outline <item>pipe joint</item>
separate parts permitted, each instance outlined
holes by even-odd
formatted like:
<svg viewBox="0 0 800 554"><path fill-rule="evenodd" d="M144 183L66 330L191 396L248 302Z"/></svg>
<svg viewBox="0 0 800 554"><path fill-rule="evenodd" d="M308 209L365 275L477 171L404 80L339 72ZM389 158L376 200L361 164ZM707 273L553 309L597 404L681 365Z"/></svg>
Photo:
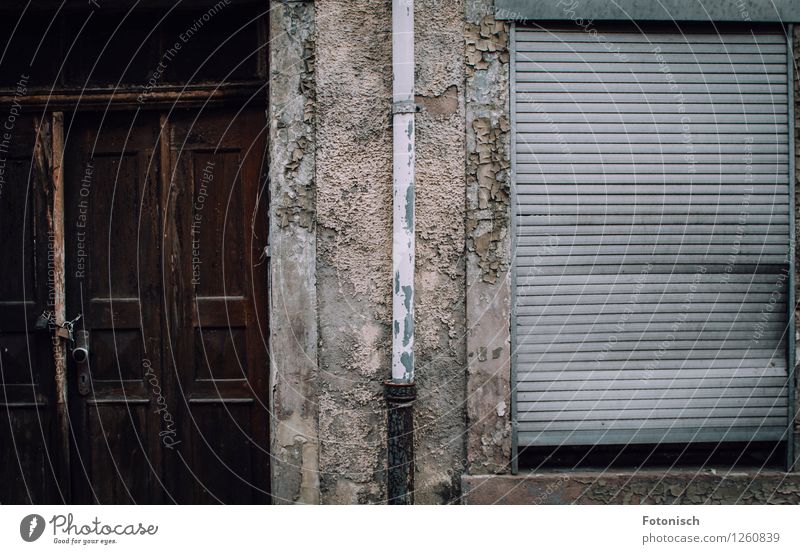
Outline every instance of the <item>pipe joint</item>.
<svg viewBox="0 0 800 554"><path fill-rule="evenodd" d="M416 398L416 386L412 383L398 383L389 381L385 383L385 396L388 404L387 417L387 436L388 440L387 459L387 495L389 504L414 504L414 446L413 405Z"/></svg>
<svg viewBox="0 0 800 554"><path fill-rule="evenodd" d="M416 387L414 383L399 383L391 381L384 382L385 388L385 397L388 402L393 403L407 404L412 405L416 397Z"/></svg>

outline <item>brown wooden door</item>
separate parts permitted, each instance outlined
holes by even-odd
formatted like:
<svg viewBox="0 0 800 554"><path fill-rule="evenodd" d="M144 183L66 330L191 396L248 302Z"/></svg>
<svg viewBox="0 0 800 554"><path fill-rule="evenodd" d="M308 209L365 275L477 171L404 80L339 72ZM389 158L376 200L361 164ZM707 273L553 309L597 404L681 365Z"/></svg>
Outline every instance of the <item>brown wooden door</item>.
<svg viewBox="0 0 800 554"><path fill-rule="evenodd" d="M80 364L68 359L71 421L75 447L72 464L74 502L149 503L170 499L163 497L166 451L158 435L165 430L164 412L158 410L161 399L169 398L162 369L160 253L161 190L159 150L159 114L144 112L114 112L106 114L80 114L65 123L65 231L67 320L83 313L76 329L89 331L89 362Z"/></svg>
<svg viewBox="0 0 800 554"><path fill-rule="evenodd" d="M49 182L49 163L41 157L41 148L35 153L36 141L49 141L49 123L26 118L14 121L13 140L1 138L0 213L0 251L2 258L2 278L0 282L0 423L0 503L41 503L58 502L68 499L69 487L59 487L58 477L62 470L62 453L59 447L54 384L54 357L52 335L47 331L34 330L38 316L46 310L54 311L55 287L53 269L56 254L49 216L52 198Z"/></svg>
<svg viewBox="0 0 800 554"><path fill-rule="evenodd" d="M18 480L1 488L3 502L150 503L265 503L269 501L267 312L267 217L264 110L214 109L67 114L64 119L64 156L54 155L49 167L31 171L34 155L28 150L15 153L10 201L16 209L2 212L3 240L9 251L25 254L9 260L10 272L2 279L1 341L4 419L1 431L2 447L3 480ZM89 356L84 363L67 356L68 430L60 436L55 427L53 333L31 331L35 318L48 306L47 250L35 245L48 236L48 219L53 213L48 177L59 162L64 169L63 248L65 263L63 292L67 320L82 314L74 330L87 333ZM69 467L59 461L69 449ZM68 445L58 442L68 434Z"/></svg>
<svg viewBox="0 0 800 554"><path fill-rule="evenodd" d="M265 139L266 129L263 110L175 110L167 118L169 146L169 184L166 202L163 249L166 317L167 372L178 377L175 383L180 444L176 496L186 503L263 503L268 501L268 451L267 266L267 216Z"/></svg>

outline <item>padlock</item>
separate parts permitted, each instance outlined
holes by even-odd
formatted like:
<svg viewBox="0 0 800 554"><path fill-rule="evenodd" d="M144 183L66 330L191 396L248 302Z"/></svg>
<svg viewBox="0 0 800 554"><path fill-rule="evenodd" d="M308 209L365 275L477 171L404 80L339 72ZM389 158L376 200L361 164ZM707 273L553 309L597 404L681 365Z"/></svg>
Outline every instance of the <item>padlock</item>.
<svg viewBox="0 0 800 554"><path fill-rule="evenodd" d="M56 336L71 342L73 341L73 335L71 331L67 327L59 326L56 330Z"/></svg>

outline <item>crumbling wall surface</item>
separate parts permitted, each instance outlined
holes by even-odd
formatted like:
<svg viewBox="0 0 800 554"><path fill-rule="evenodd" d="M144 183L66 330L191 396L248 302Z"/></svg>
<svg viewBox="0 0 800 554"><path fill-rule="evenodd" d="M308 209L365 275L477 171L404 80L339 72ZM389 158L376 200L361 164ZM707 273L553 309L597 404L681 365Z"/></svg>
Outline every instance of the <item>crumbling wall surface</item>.
<svg viewBox="0 0 800 554"><path fill-rule="evenodd" d="M770 471L737 472L685 471L639 471L633 472L607 472L603 473L581 472L492 476L465 476L463 480L463 504L506 504L510 505L543 504L630 504L685 505L775 504L796 505L800 502L800 474Z"/></svg>
<svg viewBox="0 0 800 554"><path fill-rule="evenodd" d="M415 413L416 441L415 503L439 503L457 501L465 462L465 393L466 389L465 300L465 224L464 52L463 44L464 6L461 0L415 0L416 101L420 109L416 117L416 276L415 351L417 398Z"/></svg>
<svg viewBox="0 0 800 554"><path fill-rule="evenodd" d="M509 25L493 17L493 0L470 0L466 3L465 52L466 83L467 291L467 361L468 365L467 404L467 459L469 474L504 472L509 469L511 460L510 333L511 292L510 287L510 222Z"/></svg>
<svg viewBox="0 0 800 554"><path fill-rule="evenodd" d="M389 375L391 307L391 218L392 146L391 121L391 2L319 0L315 1L317 29L316 54L317 116L317 220L320 383L319 398L321 494L323 503L381 503L386 501L386 411L382 383Z"/></svg>
<svg viewBox="0 0 800 554"><path fill-rule="evenodd" d="M314 46L314 14L312 1L278 2L270 3L270 72L269 76L270 198L270 237L271 259L270 313L271 448L272 491L274 503L316 503L320 501L318 472L319 450L317 412L317 347L316 254L314 219Z"/></svg>
<svg viewBox="0 0 800 554"><path fill-rule="evenodd" d="M390 377L391 340L392 134L391 2L317 0L316 5L317 220L320 383L319 397L321 493L324 503L369 503L386 501L386 406L383 396L383 382ZM417 101L421 108L416 120L416 227L417 237L415 354L417 387L415 500L419 503L442 503L458 499L465 456L465 334L464 198L463 3L419 0L415 1Z"/></svg>

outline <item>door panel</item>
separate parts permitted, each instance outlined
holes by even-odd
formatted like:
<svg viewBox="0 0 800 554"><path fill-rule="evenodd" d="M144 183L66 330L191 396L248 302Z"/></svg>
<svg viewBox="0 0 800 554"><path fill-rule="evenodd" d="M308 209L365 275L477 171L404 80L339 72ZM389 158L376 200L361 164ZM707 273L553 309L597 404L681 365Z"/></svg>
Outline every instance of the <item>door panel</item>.
<svg viewBox="0 0 800 554"><path fill-rule="evenodd" d="M37 137L37 122L30 118L16 120L13 140L9 143L4 166L0 223L0 250L3 254L3 276L0 280L0 433L0 503L45 503L58 502L62 499L57 482L60 455L55 430L54 373L52 336L47 330L35 331L34 326L39 315L46 310L53 310L53 279L48 277L48 268L53 269L53 237L48 235L48 200L52 195L47 164L34 163L34 147ZM50 138L46 123L42 130L42 141Z"/></svg>
<svg viewBox="0 0 800 554"><path fill-rule="evenodd" d="M266 200L261 195L265 171L264 110L218 111L172 113L170 120L171 187L168 204L167 248L178 265L164 278L173 277L169 331L181 398L180 427L184 444L181 449L183 467L178 468L181 498L186 502L262 503L268 501L268 430L266 265L264 252L267 242Z"/></svg>
<svg viewBox="0 0 800 554"><path fill-rule="evenodd" d="M72 466L76 502L122 503L150 503L162 501L164 446L158 435L170 427L159 402L168 397L161 368L161 326L158 237L160 216L158 116L146 112L75 116L66 132L66 204L67 318L83 313L79 328L89 332L89 363L83 366L70 359L70 403L76 447ZM80 382L81 374L89 379L83 389Z"/></svg>

